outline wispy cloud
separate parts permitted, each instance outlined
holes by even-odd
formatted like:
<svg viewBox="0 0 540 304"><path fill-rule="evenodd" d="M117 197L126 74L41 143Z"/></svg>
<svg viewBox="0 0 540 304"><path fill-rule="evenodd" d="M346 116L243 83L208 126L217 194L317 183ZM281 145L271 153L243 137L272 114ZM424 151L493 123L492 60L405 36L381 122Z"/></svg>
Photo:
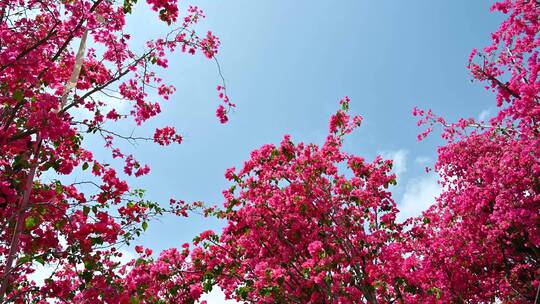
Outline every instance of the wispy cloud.
<svg viewBox="0 0 540 304"><path fill-rule="evenodd" d="M484 121L490 117L491 113L490 109L484 109L486 110L482 110L478 116L478 120L480 121Z"/></svg>
<svg viewBox="0 0 540 304"><path fill-rule="evenodd" d="M391 159L393 162L393 172L398 176L399 176L407 171L407 158L409 151L408 151L404 149L399 149L401 150L393 151L384 151L380 153L383 158L387 159Z"/></svg>
<svg viewBox="0 0 540 304"><path fill-rule="evenodd" d="M442 188L438 183L438 177L436 173L432 173L423 177L415 178L411 180L407 183L406 188L398 207L400 211L398 218L401 222L408 218L420 215L425 210L429 208L435 202L435 198L442 192Z"/></svg>
<svg viewBox="0 0 540 304"><path fill-rule="evenodd" d="M431 158L424 156L419 156L415 158L415 163L416 163L421 166L424 166L428 164L432 161Z"/></svg>

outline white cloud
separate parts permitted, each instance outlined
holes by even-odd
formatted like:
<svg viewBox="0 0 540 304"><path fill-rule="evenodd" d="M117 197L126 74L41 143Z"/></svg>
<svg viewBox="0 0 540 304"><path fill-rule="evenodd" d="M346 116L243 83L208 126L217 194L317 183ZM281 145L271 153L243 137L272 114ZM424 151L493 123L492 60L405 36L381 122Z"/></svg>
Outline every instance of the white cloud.
<svg viewBox="0 0 540 304"><path fill-rule="evenodd" d="M442 192L442 188L438 183L438 176L434 173L418 178L414 178L407 183L406 188L401 201L398 207L400 211L398 216L398 220L403 221L409 217L418 216L435 202L435 198Z"/></svg>
<svg viewBox="0 0 540 304"><path fill-rule="evenodd" d="M419 165L423 166L426 165L432 161L431 158L424 156L419 156L415 158L415 162Z"/></svg>
<svg viewBox="0 0 540 304"><path fill-rule="evenodd" d="M489 119L489 117L491 113L490 109L486 109L482 111L481 112L478 117L479 122L480 121L485 121L488 117Z"/></svg>
<svg viewBox="0 0 540 304"><path fill-rule="evenodd" d="M393 171L399 178L399 176L407 171L407 157L409 152L407 150L401 149L400 150L394 151L386 151L381 153L381 156L385 159L389 159L393 160Z"/></svg>
<svg viewBox="0 0 540 304"><path fill-rule="evenodd" d="M225 299L225 295L222 290L218 287L214 287L210 293L204 294L201 297L200 301L206 300L208 304L230 304L241 303L234 300L227 300Z"/></svg>

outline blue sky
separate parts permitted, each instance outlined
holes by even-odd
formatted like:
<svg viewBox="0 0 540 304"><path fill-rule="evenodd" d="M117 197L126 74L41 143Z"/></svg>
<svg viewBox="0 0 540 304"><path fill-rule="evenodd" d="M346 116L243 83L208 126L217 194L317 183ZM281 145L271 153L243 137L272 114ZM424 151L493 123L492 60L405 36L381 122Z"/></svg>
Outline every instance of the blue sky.
<svg viewBox="0 0 540 304"><path fill-rule="evenodd" d="M475 117L494 109L493 96L478 83L472 83L466 67L471 48L487 45L502 16L488 12L492 1L419 1L282 1L214 0L191 2L204 10L207 17L197 29L202 33L209 29L219 36L222 43L218 55L231 99L238 105L226 125L220 125L214 113L219 102L215 88L220 79L215 64L202 56L176 55L171 60L169 69L158 71L162 77L177 88L172 100L162 105L163 115L142 127L143 133L156 126L174 125L186 138L183 144L162 149L150 144L128 147L141 160L151 165L152 173L134 183L148 190L148 198L166 203L170 197L221 204L221 191L229 187L223 175L226 168L241 165L249 156L249 152L266 143L278 143L284 134L290 134L295 141L322 143L326 134L328 117L336 110L338 100L347 94L352 100L351 113L364 115L363 126L347 138L346 151L372 159L378 154L395 159L399 176L394 198L410 215L417 213L432 201L438 190L435 176L424 173L423 168L436 158L436 147L442 143L437 135L418 143L416 136L420 130L410 112L414 106L432 109L450 119L461 117ZM203 230L220 228L223 223L198 217L184 218L165 217L150 224L148 231L137 243L159 250L179 246ZM165 32L153 13L140 3L128 23L128 31L132 33L134 46L141 45L146 39Z"/></svg>
<svg viewBox="0 0 540 304"><path fill-rule="evenodd" d="M207 17L198 29L202 32L210 29L221 38L222 44L218 56L223 69L230 97L238 105L226 125L220 125L213 113L218 103L215 86L219 81L216 65L201 56L175 55L168 70L158 72L178 89L171 101L163 104L163 114L145 127L166 124L173 124L185 137L184 144L162 149L142 143L134 151L139 158L152 166L152 173L136 182L148 190L149 198L165 202L170 197L222 204L221 191L229 186L223 176L226 168L241 165L249 156L249 152L265 143L278 143L284 134L290 134L297 141L321 143L325 137L329 115L334 112L341 97L347 95L352 99L352 112L364 116L364 125L347 139L346 150L370 159L381 153L389 158L398 158L401 168L395 192L395 201L401 204L404 198L413 201L421 194L424 200L432 200L429 195L436 179L423 173L423 168L436 158L436 148L441 142L437 135L419 143L415 136L420 132L410 111L415 106L429 108L450 118L475 117L494 106L492 95L478 83L472 83L466 67L471 48L487 46L492 31L498 26L502 16L489 12L490 1L243 1L194 1L205 10ZM208 228L219 228L220 224L212 220L199 218L183 219L167 217L152 224L140 243L158 250L187 242L197 233ZM127 22L137 43L164 30L154 21L153 12L141 9ZM419 208L428 202L418 200Z"/></svg>

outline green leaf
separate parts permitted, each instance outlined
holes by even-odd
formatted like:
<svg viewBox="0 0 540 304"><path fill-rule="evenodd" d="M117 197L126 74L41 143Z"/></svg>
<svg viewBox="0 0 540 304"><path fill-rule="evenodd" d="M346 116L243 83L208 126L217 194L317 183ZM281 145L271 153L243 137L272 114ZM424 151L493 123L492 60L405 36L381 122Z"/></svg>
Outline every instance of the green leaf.
<svg viewBox="0 0 540 304"><path fill-rule="evenodd" d="M432 287L428 289L428 294L435 295L437 299L440 299L442 293L440 289L436 287Z"/></svg>
<svg viewBox="0 0 540 304"><path fill-rule="evenodd" d="M248 295L249 291L249 287L244 287L246 286L238 288L236 292L239 298L243 300L247 300Z"/></svg>
<svg viewBox="0 0 540 304"><path fill-rule="evenodd" d="M180 287L179 285L175 285L171 288L170 289L170 293L174 296L178 294L178 289L179 291Z"/></svg>
<svg viewBox="0 0 540 304"><path fill-rule="evenodd" d="M82 170L87 170L89 166L90 165L86 162L84 162L82 166Z"/></svg>
<svg viewBox="0 0 540 304"><path fill-rule="evenodd" d="M95 244L99 245L103 244L103 239L100 237L90 237L92 245L97 245Z"/></svg>
<svg viewBox="0 0 540 304"><path fill-rule="evenodd" d="M62 229L65 225L68 222L64 219L61 219L59 220L54 223L54 227L57 229Z"/></svg>
<svg viewBox="0 0 540 304"><path fill-rule="evenodd" d="M84 271L80 276L85 282L89 282L91 281L93 277L93 273L90 271Z"/></svg>
<svg viewBox="0 0 540 304"><path fill-rule="evenodd" d="M57 184L55 188L55 191L57 194L61 194L63 192L63 188L61 184Z"/></svg>
<svg viewBox="0 0 540 304"><path fill-rule="evenodd" d="M44 256L36 256L35 259L35 261L41 264L41 265L45 265L45 261L43 257Z"/></svg>
<svg viewBox="0 0 540 304"><path fill-rule="evenodd" d="M347 102L343 102L342 105L342 110L346 112L348 112L349 108L349 103Z"/></svg>
<svg viewBox="0 0 540 304"><path fill-rule="evenodd" d="M24 256L19 259L17 263L20 264L24 264L29 262L32 261L32 257L27 255Z"/></svg>
<svg viewBox="0 0 540 304"><path fill-rule="evenodd" d="M90 270L95 269L95 262L93 260L89 259L85 260L84 259L83 263L85 267L86 270Z"/></svg>
<svg viewBox="0 0 540 304"><path fill-rule="evenodd" d="M84 206L83 209L83 213L86 217L88 215L90 211L90 207L86 206Z"/></svg>
<svg viewBox="0 0 540 304"><path fill-rule="evenodd" d="M17 101L19 102L23 100L24 96L22 90L21 90L18 89L13 92L13 98Z"/></svg>
<svg viewBox="0 0 540 304"><path fill-rule="evenodd" d="M31 216L30 216L25 219L25 228L27 229L31 229L37 226L37 219Z"/></svg>
<svg viewBox="0 0 540 304"><path fill-rule="evenodd" d="M146 231L147 230L148 224L147 222L143 222L142 225L143 230Z"/></svg>

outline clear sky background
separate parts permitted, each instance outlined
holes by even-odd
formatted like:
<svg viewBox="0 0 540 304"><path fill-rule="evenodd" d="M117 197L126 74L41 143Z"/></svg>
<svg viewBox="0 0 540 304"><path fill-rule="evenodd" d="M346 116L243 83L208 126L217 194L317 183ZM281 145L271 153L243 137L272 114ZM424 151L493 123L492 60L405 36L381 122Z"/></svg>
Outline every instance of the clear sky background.
<svg viewBox="0 0 540 304"><path fill-rule="evenodd" d="M411 114L412 107L430 108L449 119L484 116L495 107L493 96L478 83L472 83L466 67L470 49L484 47L502 19L501 15L488 12L492 1L426 1L378 1L292 1L215 0L190 2L205 10L207 18L196 28L202 33L209 29L219 36L222 44L218 54L231 100L238 105L226 125L220 125L214 113L219 101L215 87L220 82L215 64L201 55L193 56L178 53L171 59L170 68L158 73L177 88L172 100L162 105L162 115L143 126L142 134L156 126L173 125L185 138L184 143L163 149L144 143L127 149L152 167L151 175L135 180L135 184L147 189L148 198L166 203L172 197L189 201L199 200L222 205L221 191L230 186L223 176L226 167L240 167L251 151L266 143L279 143L284 134L290 134L294 141L322 143L326 135L328 118L337 108L337 101L346 94L352 99L351 113L364 115L363 126L346 139L346 151L360 155L370 160L379 154L396 161L395 169L398 174L398 185L393 191L395 200L405 212L405 216L417 214L432 202L439 189L435 175L426 174L422 168L432 165L436 157L436 149L442 142L437 134L419 143L416 137L420 131ZM194 216L188 219L169 217L151 223L145 234L137 243L158 251L190 241L197 233L210 228L219 231L223 223ZM139 3L128 22L128 31L133 33L133 46L140 45L147 39L164 32L155 15L144 3ZM221 303L214 297L211 303Z"/></svg>

